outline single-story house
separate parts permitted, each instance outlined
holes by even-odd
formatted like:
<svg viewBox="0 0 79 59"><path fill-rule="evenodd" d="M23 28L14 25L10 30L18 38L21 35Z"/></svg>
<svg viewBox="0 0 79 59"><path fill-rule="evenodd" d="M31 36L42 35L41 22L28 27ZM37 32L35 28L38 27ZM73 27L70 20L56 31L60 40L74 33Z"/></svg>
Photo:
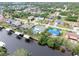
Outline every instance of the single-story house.
<svg viewBox="0 0 79 59"><path fill-rule="evenodd" d="M59 36L61 34L61 30L60 29L52 28L54 29L49 29L48 32L53 36Z"/></svg>
<svg viewBox="0 0 79 59"><path fill-rule="evenodd" d="M22 23L19 21L15 21L11 23L13 24L11 25L18 26L16 27L21 26Z"/></svg>
<svg viewBox="0 0 79 59"><path fill-rule="evenodd" d="M75 27L79 27L79 22L67 22L70 26L71 28Z"/></svg>
<svg viewBox="0 0 79 59"><path fill-rule="evenodd" d="M79 41L79 35L78 35L75 33L71 32L67 32L65 37L69 39L76 40L74 41Z"/></svg>
<svg viewBox="0 0 79 59"><path fill-rule="evenodd" d="M55 23L62 24L63 26L64 22L63 21L59 20L55 20Z"/></svg>
<svg viewBox="0 0 79 59"><path fill-rule="evenodd" d="M2 15L0 15L0 21L4 21L4 16Z"/></svg>
<svg viewBox="0 0 79 59"><path fill-rule="evenodd" d="M34 16L30 16L27 18L31 21L34 20Z"/></svg>
<svg viewBox="0 0 79 59"><path fill-rule="evenodd" d="M12 19L8 19L5 21L9 24L15 23L14 22L14 20Z"/></svg>
<svg viewBox="0 0 79 59"><path fill-rule="evenodd" d="M79 35L79 27L73 27L73 31L76 32L77 35Z"/></svg>
<svg viewBox="0 0 79 59"><path fill-rule="evenodd" d="M42 20L44 20L44 17L42 17L38 16L40 17L35 17L36 22L37 21Z"/></svg>
<svg viewBox="0 0 79 59"><path fill-rule="evenodd" d="M24 24L20 26L21 28L25 29L29 29L33 27L35 25L31 23L32 24Z"/></svg>
<svg viewBox="0 0 79 59"><path fill-rule="evenodd" d="M24 12L29 12L33 14L40 14L41 12L41 10L37 7L29 7L25 9Z"/></svg>
<svg viewBox="0 0 79 59"><path fill-rule="evenodd" d="M58 24L65 25L63 24L65 23L60 20L55 20L54 25L55 26L57 26Z"/></svg>
<svg viewBox="0 0 79 59"><path fill-rule="evenodd" d="M6 22L11 25L16 26L20 26L22 24L21 21L16 20L12 19L7 19Z"/></svg>
<svg viewBox="0 0 79 59"><path fill-rule="evenodd" d="M59 16L60 12L59 13L58 11L54 13L54 16Z"/></svg>
<svg viewBox="0 0 79 59"><path fill-rule="evenodd" d="M46 28L44 27L46 26L37 25L32 28L32 32L35 34L39 33L44 32Z"/></svg>

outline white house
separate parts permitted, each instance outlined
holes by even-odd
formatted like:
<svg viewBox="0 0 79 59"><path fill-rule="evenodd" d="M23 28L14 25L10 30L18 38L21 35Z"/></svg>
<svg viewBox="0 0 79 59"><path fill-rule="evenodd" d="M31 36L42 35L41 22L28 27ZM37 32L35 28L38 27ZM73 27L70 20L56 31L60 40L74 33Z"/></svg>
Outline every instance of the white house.
<svg viewBox="0 0 79 59"><path fill-rule="evenodd" d="M42 17L38 16L40 17L35 17L36 22L37 21L42 20L44 20L44 17Z"/></svg>
<svg viewBox="0 0 79 59"><path fill-rule="evenodd" d="M73 31L76 32L77 35L79 35L79 27L73 27Z"/></svg>
<svg viewBox="0 0 79 59"><path fill-rule="evenodd" d="M33 19L35 17L33 16L29 16L28 19Z"/></svg>

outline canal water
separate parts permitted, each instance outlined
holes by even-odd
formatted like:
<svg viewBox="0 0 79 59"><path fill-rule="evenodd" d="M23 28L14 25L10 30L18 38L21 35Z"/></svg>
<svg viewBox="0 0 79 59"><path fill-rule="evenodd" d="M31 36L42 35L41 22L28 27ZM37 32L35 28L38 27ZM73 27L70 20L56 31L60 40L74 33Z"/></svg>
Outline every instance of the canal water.
<svg viewBox="0 0 79 59"><path fill-rule="evenodd" d="M7 48L9 53L11 53L17 50L18 49L22 48L27 49L30 53L31 51L32 56L70 56L71 54L69 52L63 53L57 50L51 50L53 49L46 47L48 46L42 46L38 45L36 41L31 42L29 43L25 42L24 38L20 40L18 39L16 39L16 35L14 34L10 35L12 36L7 35L7 31L3 29L4 30L0 31L0 41L1 41L5 43L6 43L6 48Z"/></svg>

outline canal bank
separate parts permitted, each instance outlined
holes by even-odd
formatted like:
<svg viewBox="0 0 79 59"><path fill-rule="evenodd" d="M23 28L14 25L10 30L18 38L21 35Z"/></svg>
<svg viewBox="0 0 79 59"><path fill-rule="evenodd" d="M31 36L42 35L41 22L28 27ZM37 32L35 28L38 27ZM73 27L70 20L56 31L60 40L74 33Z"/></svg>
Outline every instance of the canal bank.
<svg viewBox="0 0 79 59"><path fill-rule="evenodd" d="M17 39L15 34L10 35L12 36L7 35L7 31L4 30L4 28L1 32L0 30L0 40L6 43L6 48L7 48L9 53L11 53L17 50L18 49L23 48L29 50L30 53L31 51L31 55L34 56L70 56L71 54L67 52L65 53L63 53L57 50L53 50L47 46L42 46L38 45L38 44L34 39L33 41L29 43L25 42L24 38L20 39L22 40Z"/></svg>

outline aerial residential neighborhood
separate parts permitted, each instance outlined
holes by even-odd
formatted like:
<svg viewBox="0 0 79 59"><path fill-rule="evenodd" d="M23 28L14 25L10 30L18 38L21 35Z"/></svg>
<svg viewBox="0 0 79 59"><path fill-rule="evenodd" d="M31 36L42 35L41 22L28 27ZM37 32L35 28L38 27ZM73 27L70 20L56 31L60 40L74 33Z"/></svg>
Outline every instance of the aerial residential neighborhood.
<svg viewBox="0 0 79 59"><path fill-rule="evenodd" d="M78 55L79 57L79 3L75 2L0 2L0 56L73 56Z"/></svg>

